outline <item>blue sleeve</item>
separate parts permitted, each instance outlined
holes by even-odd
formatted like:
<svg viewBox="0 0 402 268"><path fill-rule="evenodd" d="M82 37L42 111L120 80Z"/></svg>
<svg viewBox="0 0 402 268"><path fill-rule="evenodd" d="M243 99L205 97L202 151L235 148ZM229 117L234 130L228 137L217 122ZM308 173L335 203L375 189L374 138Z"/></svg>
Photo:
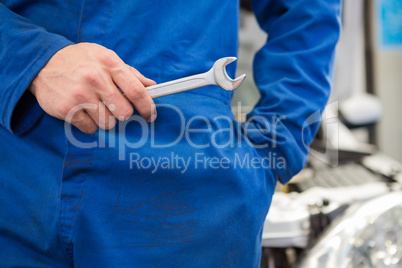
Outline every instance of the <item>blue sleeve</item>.
<svg viewBox="0 0 402 268"><path fill-rule="evenodd" d="M254 144L269 146L274 151L278 157L283 157L286 161L286 167L277 168L277 174L281 183L285 184L304 167L308 154L308 148L318 130L319 124L307 124L306 120L314 114L321 113L328 100L332 83L333 63L335 47L340 33L340 21L341 5L340 0L253 0L253 8L261 28L268 33L268 41L255 56L253 68L255 81L261 93L261 98L255 107L248 116L249 124L243 125L245 133Z"/></svg>
<svg viewBox="0 0 402 268"><path fill-rule="evenodd" d="M27 89L34 78L56 52L62 48L73 43L61 36L47 32L45 29L35 25L23 17L16 14L0 3L0 122L1 126L16 134L22 133L30 128L40 117L43 113L35 98Z"/></svg>

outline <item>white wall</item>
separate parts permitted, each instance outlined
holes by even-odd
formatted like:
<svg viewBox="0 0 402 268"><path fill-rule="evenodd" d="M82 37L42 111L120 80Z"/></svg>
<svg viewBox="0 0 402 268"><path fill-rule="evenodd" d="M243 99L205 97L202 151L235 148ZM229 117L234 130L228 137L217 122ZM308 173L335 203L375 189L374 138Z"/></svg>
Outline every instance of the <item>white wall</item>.
<svg viewBox="0 0 402 268"><path fill-rule="evenodd" d="M375 88L378 96L383 104L383 117L378 127L378 140L380 149L397 160L402 162L402 47L393 49L385 49L379 46L379 33L378 2L372 0L373 8L373 15L374 43L376 48L374 56L375 80Z"/></svg>

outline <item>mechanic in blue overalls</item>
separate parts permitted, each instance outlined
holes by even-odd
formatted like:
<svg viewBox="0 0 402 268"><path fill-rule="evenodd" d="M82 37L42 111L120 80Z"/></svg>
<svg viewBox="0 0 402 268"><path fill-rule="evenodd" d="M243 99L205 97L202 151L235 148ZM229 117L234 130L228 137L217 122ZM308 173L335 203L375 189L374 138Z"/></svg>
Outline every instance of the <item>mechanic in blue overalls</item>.
<svg viewBox="0 0 402 268"><path fill-rule="evenodd" d="M258 267L261 253L260 246L263 222L267 213L277 180L285 185L303 166L307 156L307 147L317 131L318 124L304 124L309 116L324 108L330 92L334 52L340 29L340 0L254 0L253 8L260 25L269 35L267 42L256 55L254 61L255 80L261 93L261 99L249 115L246 125L234 122L230 106L232 94L216 86L210 86L153 100L147 93L145 87L209 70L218 58L237 55L239 3L235 1L81 1L42 1L4 0L0 6L0 160L0 267ZM234 63L228 66L229 76L234 77Z"/></svg>

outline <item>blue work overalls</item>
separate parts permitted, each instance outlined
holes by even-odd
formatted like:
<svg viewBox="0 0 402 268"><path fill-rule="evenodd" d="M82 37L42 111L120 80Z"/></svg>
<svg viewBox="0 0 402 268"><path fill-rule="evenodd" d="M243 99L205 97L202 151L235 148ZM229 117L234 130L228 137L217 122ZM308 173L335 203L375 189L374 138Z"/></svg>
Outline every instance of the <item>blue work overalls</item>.
<svg viewBox="0 0 402 268"><path fill-rule="evenodd" d="M39 71L58 50L78 42L94 42L113 50L127 63L158 83L207 71L218 58L237 55L239 3L231 0L217 1L116 1L4 0L0 7L0 267L258 267L262 227L277 180L285 183L304 166L308 147L318 128L318 123L305 125L306 118L325 107L331 86L334 49L339 36L340 20L340 0L254 0L253 7L259 23L269 35L266 45L254 57L255 80L261 92L261 99L249 115L248 125L235 123L230 107L231 93L212 86L157 99L158 119L150 125L136 115L128 122L122 122L112 131L99 131L89 136L72 127L70 132L63 122L44 113L31 93L26 90ZM189 132L180 138L183 123L189 129L205 129L200 132ZM235 69L233 64L227 67L233 78ZM227 145L232 134L236 142ZM142 136L144 143L136 144Z"/></svg>

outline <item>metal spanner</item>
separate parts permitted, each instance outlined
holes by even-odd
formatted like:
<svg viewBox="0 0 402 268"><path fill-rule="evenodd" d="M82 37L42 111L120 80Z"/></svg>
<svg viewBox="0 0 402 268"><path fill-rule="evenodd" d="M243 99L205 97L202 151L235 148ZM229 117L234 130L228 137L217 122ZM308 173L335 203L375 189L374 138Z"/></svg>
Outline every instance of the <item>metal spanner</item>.
<svg viewBox="0 0 402 268"><path fill-rule="evenodd" d="M222 88L227 91L232 91L238 88L246 77L245 73L235 79L231 79L227 74L226 70L226 66L237 59L236 57L226 57L220 59L216 61L211 69L207 72L171 81L159 84L152 86L146 88L148 92L153 99L165 96L198 88L211 85L216 85Z"/></svg>

